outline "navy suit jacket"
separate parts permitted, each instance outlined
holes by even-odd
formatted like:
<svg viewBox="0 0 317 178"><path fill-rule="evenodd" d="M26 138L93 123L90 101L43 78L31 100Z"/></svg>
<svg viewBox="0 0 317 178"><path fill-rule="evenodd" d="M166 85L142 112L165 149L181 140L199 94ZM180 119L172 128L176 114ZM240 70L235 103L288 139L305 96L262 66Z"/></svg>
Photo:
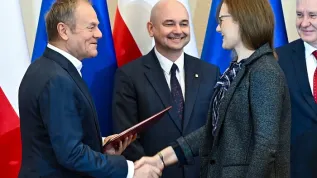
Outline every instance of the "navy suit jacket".
<svg viewBox="0 0 317 178"><path fill-rule="evenodd" d="M19 175L20 178L54 177L70 177L74 178L81 177L90 177L125 178L128 170L127 163L123 156L118 156L104 155L102 152L102 138L100 132L96 110L88 89L78 72L71 62L59 53L47 48L42 56L30 65L25 75L22 80L19 90L19 106L22 142L22 163Z"/></svg>
<svg viewBox="0 0 317 178"><path fill-rule="evenodd" d="M215 84L219 75L219 69L215 66L193 57L186 54L184 56L185 80L185 98L184 117L182 121L176 117L176 113L172 110L165 114L161 120L149 129L139 135L139 139L135 141L125 150L124 155L127 159L134 160L140 159L143 155L152 156L162 149L168 146L174 141L181 136L187 135L205 124L209 107L210 100L212 96ZM162 69L156 56L153 50L146 55L119 68L116 73L114 94L113 99L113 110L114 128L115 132L120 132L132 126L171 105L171 96L169 88ZM194 178L199 176L199 158L196 158L194 165L184 167L177 165L165 168L163 172L163 178Z"/></svg>
<svg viewBox="0 0 317 178"><path fill-rule="evenodd" d="M276 51L278 55L279 63L286 76L289 88L291 98L292 112L291 144L291 172L292 178L317 178L317 105L313 97L311 88L310 88L307 71L305 55L305 49L303 41L300 39L277 49Z"/></svg>

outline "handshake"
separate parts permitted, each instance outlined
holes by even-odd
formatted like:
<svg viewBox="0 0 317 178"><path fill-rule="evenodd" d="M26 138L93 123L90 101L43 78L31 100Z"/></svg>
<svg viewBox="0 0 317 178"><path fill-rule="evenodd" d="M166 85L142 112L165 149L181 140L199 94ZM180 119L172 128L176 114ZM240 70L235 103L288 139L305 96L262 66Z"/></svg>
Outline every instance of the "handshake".
<svg viewBox="0 0 317 178"><path fill-rule="evenodd" d="M134 163L134 174L133 178L157 178L161 177L163 169L164 169L165 165L164 161L159 152L158 154L152 157L143 157L139 160Z"/></svg>
<svg viewBox="0 0 317 178"><path fill-rule="evenodd" d="M158 178L162 176L162 172L166 165L172 164L177 161L176 155L171 147L168 147L163 150L157 154L151 157L143 157L139 160L134 162L134 173L133 178ZM136 139L137 135L130 136L125 138L125 140L120 142L119 146L115 148L111 145L107 145L105 148L104 153L107 154L115 155L119 155L125 150L128 145ZM163 152L168 155L169 159L169 160L168 164L164 164L167 162L165 162L162 154ZM104 139L104 144L112 138L116 136L117 135L113 135L109 136Z"/></svg>

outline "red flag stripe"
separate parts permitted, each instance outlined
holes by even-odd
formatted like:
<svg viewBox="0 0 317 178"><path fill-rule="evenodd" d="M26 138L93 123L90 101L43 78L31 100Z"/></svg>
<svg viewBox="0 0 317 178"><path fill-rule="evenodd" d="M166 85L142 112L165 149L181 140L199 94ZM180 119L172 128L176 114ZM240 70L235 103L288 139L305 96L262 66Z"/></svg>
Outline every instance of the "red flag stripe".
<svg viewBox="0 0 317 178"><path fill-rule="evenodd" d="M1 87L0 88L0 137L5 133L9 132L11 130L15 129L19 127L19 119L17 114L11 105L9 101L6 96Z"/></svg>
<svg viewBox="0 0 317 178"><path fill-rule="evenodd" d="M118 8L117 7L115 18L113 31L113 35L115 50L117 59L117 63L119 67L137 58L142 56L142 55L135 41L123 19Z"/></svg>
<svg viewBox="0 0 317 178"><path fill-rule="evenodd" d="M21 151L21 138L20 133L19 120L18 116L14 110L6 96L0 86L0 146L1 144L0 151L1 155L0 164L0 177L11 178L17 178L20 167L22 154Z"/></svg>

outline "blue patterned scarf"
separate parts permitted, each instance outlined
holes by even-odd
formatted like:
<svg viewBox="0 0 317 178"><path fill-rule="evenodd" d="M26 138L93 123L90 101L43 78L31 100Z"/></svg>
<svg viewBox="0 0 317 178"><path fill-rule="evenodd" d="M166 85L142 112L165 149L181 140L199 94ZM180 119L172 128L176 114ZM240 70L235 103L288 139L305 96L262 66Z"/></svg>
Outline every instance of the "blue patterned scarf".
<svg viewBox="0 0 317 178"><path fill-rule="evenodd" d="M217 92L214 98L213 97L212 112L212 122L213 128L212 133L214 137L215 135L215 131L216 131L219 118L219 108L221 101L222 100L224 96L226 91L227 91L238 72L241 68L244 61L245 60L241 60L240 62L233 61L223 74L219 79L216 84L214 88L215 88L215 92Z"/></svg>

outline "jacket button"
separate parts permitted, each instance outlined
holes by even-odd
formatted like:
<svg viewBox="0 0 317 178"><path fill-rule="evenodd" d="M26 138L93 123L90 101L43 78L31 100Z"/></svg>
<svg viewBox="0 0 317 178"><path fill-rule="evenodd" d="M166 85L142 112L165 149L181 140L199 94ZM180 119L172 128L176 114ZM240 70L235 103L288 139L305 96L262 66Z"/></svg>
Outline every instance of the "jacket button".
<svg viewBox="0 0 317 178"><path fill-rule="evenodd" d="M210 160L210 164L212 165L216 163L216 161L214 160Z"/></svg>

